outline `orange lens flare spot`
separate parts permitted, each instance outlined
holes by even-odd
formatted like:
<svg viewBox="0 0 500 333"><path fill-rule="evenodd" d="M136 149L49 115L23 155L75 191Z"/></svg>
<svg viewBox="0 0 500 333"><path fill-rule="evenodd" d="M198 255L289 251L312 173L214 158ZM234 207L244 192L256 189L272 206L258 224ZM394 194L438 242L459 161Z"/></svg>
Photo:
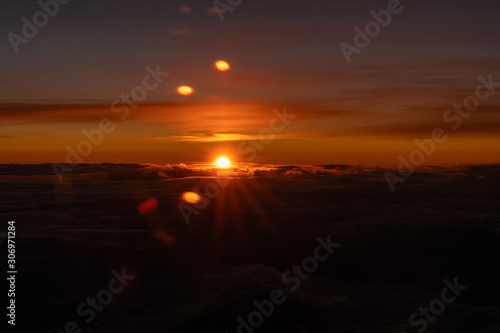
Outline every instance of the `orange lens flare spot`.
<svg viewBox="0 0 500 333"><path fill-rule="evenodd" d="M194 92L194 89L192 87L188 86L180 86L177 88L177 92L180 94L185 96L190 95Z"/></svg>
<svg viewBox="0 0 500 333"><path fill-rule="evenodd" d="M220 71L228 71L230 68L230 66L226 61L220 60L216 62L215 63L215 67Z"/></svg>
<svg viewBox="0 0 500 333"><path fill-rule="evenodd" d="M138 205L138 209L141 214L143 215L147 214L158 207L158 203L156 199L157 198L151 198L147 200Z"/></svg>
<svg viewBox="0 0 500 333"><path fill-rule="evenodd" d="M225 168L229 167L231 163L229 159L224 157L221 157L216 160L216 162L217 166L221 168Z"/></svg>
<svg viewBox="0 0 500 333"><path fill-rule="evenodd" d="M184 192L182 196L182 200L187 203L194 204L201 202L202 199L201 198L197 193L191 192Z"/></svg>

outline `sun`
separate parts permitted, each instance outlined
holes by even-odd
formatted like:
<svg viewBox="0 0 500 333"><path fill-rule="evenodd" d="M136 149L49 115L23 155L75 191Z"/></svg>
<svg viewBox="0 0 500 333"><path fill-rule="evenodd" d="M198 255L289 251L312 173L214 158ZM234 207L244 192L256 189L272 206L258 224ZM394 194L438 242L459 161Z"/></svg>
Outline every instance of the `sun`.
<svg viewBox="0 0 500 333"><path fill-rule="evenodd" d="M215 67L220 71L228 71L230 68L230 66L226 61L220 60L216 62L215 63Z"/></svg>
<svg viewBox="0 0 500 333"><path fill-rule="evenodd" d="M221 157L216 160L216 162L217 166L221 168L227 168L231 163L229 159L224 157Z"/></svg>

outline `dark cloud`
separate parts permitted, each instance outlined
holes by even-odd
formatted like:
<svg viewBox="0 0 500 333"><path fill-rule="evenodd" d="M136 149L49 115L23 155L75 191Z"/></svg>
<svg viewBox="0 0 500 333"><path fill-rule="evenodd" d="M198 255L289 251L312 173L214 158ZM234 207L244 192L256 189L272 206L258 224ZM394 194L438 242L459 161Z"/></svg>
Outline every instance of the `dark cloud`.
<svg viewBox="0 0 500 333"><path fill-rule="evenodd" d="M0 220L16 220L19 270L18 324L30 332L59 332L68 321L76 321L85 332L236 332L238 315L244 317L255 310L253 300L264 301L275 288L283 290L287 299L258 330L264 332L398 332L416 329L408 324L408 316L440 295L444 279L457 278L470 287L429 326L429 331L468 333L476 331L496 331L498 307L495 269L500 235L498 225L499 165L464 165L453 168L426 167L409 178L392 194L383 177L383 170L344 165L308 166L287 165L247 166L244 176L233 177L226 187L187 225L178 209L181 193L197 188L202 192L206 184L213 180L214 170L203 165L86 164L75 169L75 175L107 174L103 178L69 179L60 184L56 181L11 179L3 182L0 192ZM136 278L88 325L75 313L77 305L107 286L112 270L126 267ZM283 273L313 254L319 236L342 244L295 292L282 279ZM48 165L0 165L1 175L47 175L52 168ZM137 206L153 197L158 205L151 211L141 214ZM174 242L157 236L160 231ZM116 182L108 176L117 173Z"/></svg>

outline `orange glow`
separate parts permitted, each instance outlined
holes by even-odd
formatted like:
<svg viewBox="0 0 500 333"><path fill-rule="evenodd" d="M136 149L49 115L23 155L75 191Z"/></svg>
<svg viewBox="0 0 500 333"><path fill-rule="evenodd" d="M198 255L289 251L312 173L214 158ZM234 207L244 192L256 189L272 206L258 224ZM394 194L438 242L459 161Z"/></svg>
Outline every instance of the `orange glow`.
<svg viewBox="0 0 500 333"><path fill-rule="evenodd" d="M219 168L215 162L217 157L233 157L228 155L238 144L233 147L233 142L247 141L238 160L245 161L251 151L258 152L255 163L274 164L330 164L334 155L336 164L375 166L386 168L398 167L400 153L406 160L411 152L419 147L407 137L428 138L435 123L426 120L403 127L389 125L363 126L364 113L341 116L331 123L335 131L325 131L322 126L330 126L331 117L326 109L311 107L312 111L302 106L293 111L304 116L280 133L275 133L275 140L262 151L257 149L262 143L252 141L264 125L268 129L273 116L270 106L262 104L206 101L193 103L140 104L127 120L133 122L133 131L119 130L106 137L104 146L97 147L81 134L81 128L88 125L91 132L109 111L109 105L4 105L0 113L0 122L6 123L0 136L0 163L39 164L51 160L63 163L70 156L72 162L82 158L82 163L134 163L138 161L147 161L158 164L179 163L189 160L206 161L219 172L231 169ZM436 165L446 167L462 164L488 164L499 163L500 150L497 123L471 119L471 125L454 132L447 130L448 142L435 146L440 151L426 158L425 165ZM65 181L91 177L86 173L66 172L63 176ZM88 143L79 148L79 143L85 141L92 145L93 151L89 156L78 155L78 149L86 149ZM38 145L33 145L33 137L22 133L34 133L35 128L44 129L37 138ZM485 114L495 114L498 108L485 106ZM189 100L200 94L195 90L192 96L177 96L182 100ZM384 120L371 115L366 119L377 123ZM117 129L122 125L117 117L113 122ZM93 174L93 178L105 179L105 174ZM170 88L170 94L178 94L175 85ZM83 114L87 120L92 119L92 125L83 122ZM69 142L73 153L68 153L65 149ZM44 130L61 123L57 130ZM225 73L214 73L224 80ZM128 112L119 112L118 116L125 117ZM181 80L181 84L191 82ZM281 127L279 121L274 126ZM444 111L437 108L438 114Z"/></svg>
<svg viewBox="0 0 500 333"><path fill-rule="evenodd" d="M182 196L182 200L188 203L195 204L201 202L201 198L197 193L191 192L184 192Z"/></svg>
<svg viewBox="0 0 500 333"><path fill-rule="evenodd" d="M219 157L216 162L217 166L221 168L225 168L229 167L231 163L229 159L224 157Z"/></svg>
<svg viewBox="0 0 500 333"><path fill-rule="evenodd" d="M230 66L226 61L220 60L215 63L215 67L220 71L228 71L230 68Z"/></svg>
<svg viewBox="0 0 500 333"><path fill-rule="evenodd" d="M190 95L194 92L193 88L189 86L180 86L177 88L177 92L180 94L185 96Z"/></svg>

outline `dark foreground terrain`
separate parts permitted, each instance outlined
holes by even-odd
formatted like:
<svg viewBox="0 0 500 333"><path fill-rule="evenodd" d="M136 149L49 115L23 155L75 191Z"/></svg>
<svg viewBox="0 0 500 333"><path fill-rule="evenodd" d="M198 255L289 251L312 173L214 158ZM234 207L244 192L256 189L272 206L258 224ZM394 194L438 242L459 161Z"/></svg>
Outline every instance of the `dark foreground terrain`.
<svg viewBox="0 0 500 333"><path fill-rule="evenodd" d="M181 194L196 187L203 191L204 185L215 179L202 177L185 178L180 170L169 171L156 178L138 166L89 166L76 177L57 183L45 166L34 167L5 165L0 168L0 220L6 233L8 221L15 220L18 276L16 286L16 328L21 332L165 332L418 332L461 333L500 332L500 259L500 166L462 167L451 170L437 169L414 174L392 194L380 170L362 170L358 172L316 173L290 167L234 178L187 224L178 207ZM319 245L317 238L336 244L330 248ZM2 241L3 262L7 261L5 247Z"/></svg>

